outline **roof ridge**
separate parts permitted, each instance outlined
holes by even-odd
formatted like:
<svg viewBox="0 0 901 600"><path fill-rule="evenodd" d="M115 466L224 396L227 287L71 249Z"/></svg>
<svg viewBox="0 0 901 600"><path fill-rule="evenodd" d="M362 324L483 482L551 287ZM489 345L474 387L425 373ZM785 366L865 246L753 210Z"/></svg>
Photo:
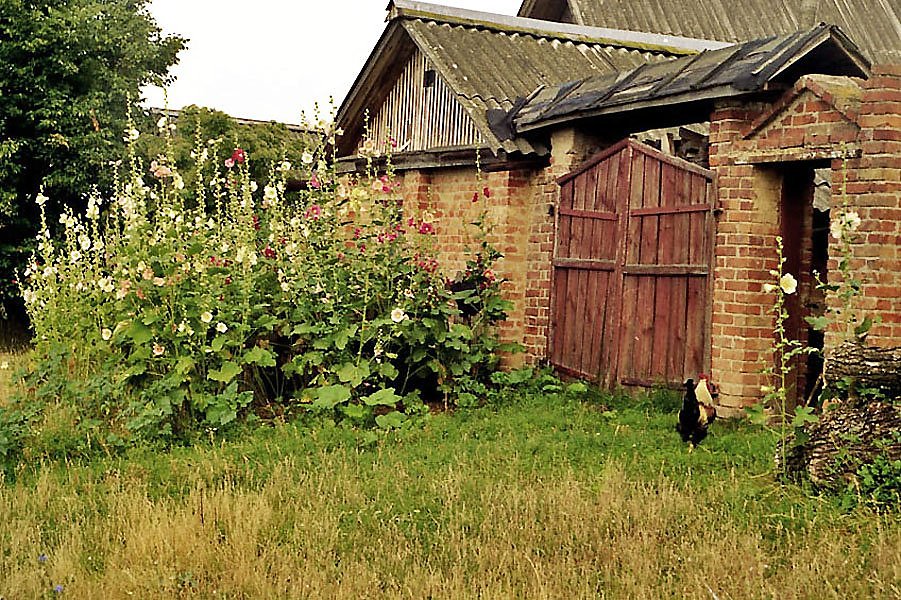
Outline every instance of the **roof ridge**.
<svg viewBox="0 0 901 600"><path fill-rule="evenodd" d="M400 19L422 19L456 25L484 28L499 32L511 32L570 41L623 47L631 49L682 55L693 54L706 49L716 49L732 45L733 43L684 37L570 24L456 8L412 0L390 0L388 7L388 21Z"/></svg>

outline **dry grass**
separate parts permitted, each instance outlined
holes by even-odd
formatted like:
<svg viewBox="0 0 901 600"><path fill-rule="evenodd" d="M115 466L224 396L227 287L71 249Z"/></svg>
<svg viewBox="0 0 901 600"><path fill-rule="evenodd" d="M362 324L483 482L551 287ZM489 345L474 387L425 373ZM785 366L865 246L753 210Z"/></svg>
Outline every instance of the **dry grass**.
<svg viewBox="0 0 901 600"><path fill-rule="evenodd" d="M5 400L10 397L17 388L14 382L14 375L17 370L25 367L29 356L27 350L17 350L15 351L0 351L0 406L2 406Z"/></svg>
<svg viewBox="0 0 901 600"><path fill-rule="evenodd" d="M61 583L67 596L82 598L477 598L733 598L889 598L901 596L901 525L891 518L818 509L814 500L793 510L778 491L741 492L746 474L724 473L703 485L664 476L638 478L619 460L591 471L575 470L565 461L523 469L480 450L467 451L455 440L447 443L460 451L431 466L414 463L401 444L363 453L353 448L323 449L305 457L282 456L263 466L247 455L237 462L212 449L176 461L161 457L161 464L133 459L99 468L43 469L29 482L0 486L0 548L0 597L35 599Z"/></svg>

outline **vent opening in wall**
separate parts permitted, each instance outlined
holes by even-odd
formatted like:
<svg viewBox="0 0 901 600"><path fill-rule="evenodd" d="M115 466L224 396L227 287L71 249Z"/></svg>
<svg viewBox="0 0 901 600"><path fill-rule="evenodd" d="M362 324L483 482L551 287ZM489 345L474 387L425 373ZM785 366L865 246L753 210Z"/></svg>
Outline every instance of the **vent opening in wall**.
<svg viewBox="0 0 901 600"><path fill-rule="evenodd" d="M432 69L428 69L424 71L423 82L423 87L429 88L434 87L436 80L436 71Z"/></svg>

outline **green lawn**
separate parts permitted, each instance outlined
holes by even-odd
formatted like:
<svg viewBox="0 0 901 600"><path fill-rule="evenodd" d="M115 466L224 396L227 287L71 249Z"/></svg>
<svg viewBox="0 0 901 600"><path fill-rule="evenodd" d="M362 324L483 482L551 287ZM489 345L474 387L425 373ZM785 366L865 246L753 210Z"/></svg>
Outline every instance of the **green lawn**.
<svg viewBox="0 0 901 600"><path fill-rule="evenodd" d="M742 424L717 422L705 443L690 454L673 429L678 400L661 396L640 399L514 394L503 406L435 415L424 428L367 443L366 433L325 426L310 429L290 424L248 432L233 439L158 455L147 451L83 463L32 464L0 487L0 598L54 597L53 586L63 585L63 595L79 598L658 598L896 598L901 596L901 526L897 516L878 515L864 509L843 513L834 502L773 484L771 472L772 435Z"/></svg>

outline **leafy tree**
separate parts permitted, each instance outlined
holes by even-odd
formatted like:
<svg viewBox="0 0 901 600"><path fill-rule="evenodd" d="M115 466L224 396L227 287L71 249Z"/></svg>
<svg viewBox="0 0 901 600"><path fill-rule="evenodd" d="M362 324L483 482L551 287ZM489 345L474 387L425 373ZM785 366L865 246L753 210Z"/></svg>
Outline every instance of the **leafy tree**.
<svg viewBox="0 0 901 600"><path fill-rule="evenodd" d="M293 166L286 174L290 188L309 178L313 165L304 163L304 155L318 159L324 156L323 135L310 129L298 130L276 122L242 121L215 109L190 105L160 121L160 113L153 112L156 125L145 129L151 134L141 136L137 144L137 150L147 168L154 160L165 161L170 154L174 160L174 166L185 178L186 191L194 188L194 159L192 155L198 144L205 145L208 140L217 140L215 162L221 172L225 171L223 163L239 146L249 158L251 179L262 186L269 180L271 169L286 159Z"/></svg>
<svg viewBox="0 0 901 600"><path fill-rule="evenodd" d="M108 163L122 153L128 110L136 111L142 85L165 83L170 79L168 72L186 41L178 36L164 36L147 9L148 0L0 0L0 311L18 294L13 279L15 270L23 264L38 226L38 215L34 200L42 184L51 201L47 206L52 223L64 205L81 205L93 186L107 188Z"/></svg>

